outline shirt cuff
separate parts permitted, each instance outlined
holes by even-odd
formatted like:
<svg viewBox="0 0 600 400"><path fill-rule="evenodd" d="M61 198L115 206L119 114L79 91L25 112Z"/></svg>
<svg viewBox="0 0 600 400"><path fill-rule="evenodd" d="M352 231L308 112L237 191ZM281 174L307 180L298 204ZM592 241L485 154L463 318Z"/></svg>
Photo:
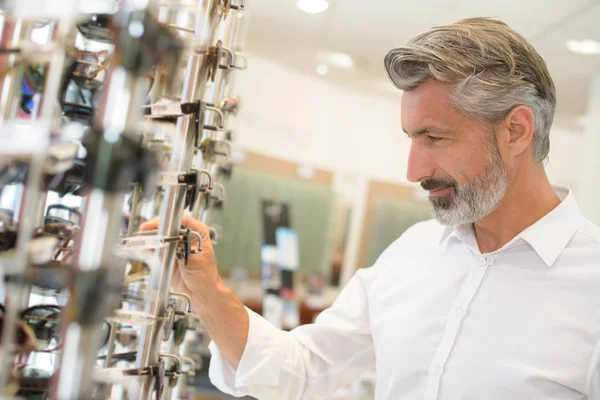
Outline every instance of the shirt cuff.
<svg viewBox="0 0 600 400"><path fill-rule="evenodd" d="M249 318L249 328L247 342L239 364L237 370L229 365L214 342L210 343L209 347L211 354L209 377L212 383L221 391L236 396L251 395L252 387L265 387L278 385L281 372L283 366L285 350L281 346L281 335L285 333L275 327L259 315L246 308Z"/></svg>

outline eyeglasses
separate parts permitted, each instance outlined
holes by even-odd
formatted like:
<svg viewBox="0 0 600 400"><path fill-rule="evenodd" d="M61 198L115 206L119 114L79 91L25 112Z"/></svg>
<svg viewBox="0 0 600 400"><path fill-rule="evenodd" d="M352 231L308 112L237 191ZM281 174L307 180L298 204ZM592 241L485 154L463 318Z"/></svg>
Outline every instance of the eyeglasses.
<svg viewBox="0 0 600 400"><path fill-rule="evenodd" d="M46 352L54 352L60 348L62 344L60 340L60 317L62 310L61 306L53 305L35 305L24 310L20 316L21 320L19 326L17 341L17 345L29 343L29 351ZM102 330L102 348L107 344L110 336L110 325L107 321L103 321ZM22 336L27 334L27 330L31 330L33 340L28 340L32 337ZM0 310L4 315L4 307L0 305Z"/></svg>
<svg viewBox="0 0 600 400"><path fill-rule="evenodd" d="M44 220L44 224L49 225L60 225L72 227L79 225L82 217L81 213L77 210L71 207L61 204L54 204L49 206L48 206ZM66 215L66 218L62 217Z"/></svg>

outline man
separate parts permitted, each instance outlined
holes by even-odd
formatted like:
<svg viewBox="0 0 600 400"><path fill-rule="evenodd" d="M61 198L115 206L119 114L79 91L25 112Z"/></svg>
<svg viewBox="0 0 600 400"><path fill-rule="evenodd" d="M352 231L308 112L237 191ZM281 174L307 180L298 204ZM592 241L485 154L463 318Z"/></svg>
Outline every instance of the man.
<svg viewBox="0 0 600 400"><path fill-rule="evenodd" d="M499 21L487 19L467 19L423 33L385 56L385 66L393 83L404 91L401 113L403 127L411 141L407 178L429 191L435 219L414 225L384 252L373 267L358 271L331 308L321 314L314 325L302 326L291 332L279 331L257 315L247 310L219 278L210 244L187 268L180 266L173 279L175 287L190 294L212 340L211 380L223 391L236 395L251 395L261 399L325 398L370 369L377 368L376 400L448 399L501 400L600 399L600 229L580 216L575 199L567 188L550 186L544 168L555 104L555 88L543 60L524 38ZM184 221L200 231L208 244L207 228L192 220Z"/></svg>

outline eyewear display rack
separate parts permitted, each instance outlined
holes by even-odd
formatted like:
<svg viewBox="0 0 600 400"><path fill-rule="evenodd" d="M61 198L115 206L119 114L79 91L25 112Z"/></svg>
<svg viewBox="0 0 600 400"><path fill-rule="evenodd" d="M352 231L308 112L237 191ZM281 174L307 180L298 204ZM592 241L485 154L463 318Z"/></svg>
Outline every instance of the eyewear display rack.
<svg viewBox="0 0 600 400"><path fill-rule="evenodd" d="M171 279L176 263L185 268L192 255L202 251L202 236L183 224L185 213L207 224L211 242L216 245L221 231L214 221L214 212L222 208L226 198L222 180L231 176L233 167L231 159L233 134L228 128L228 120L239 111L239 99L233 95L235 75L248 65L240 47L246 21L244 0L119 0L44 2L17 0L4 2L0 19L0 267L2 275L0 331L0 398L73 399L190 399L194 392L185 381L202 367L193 346L205 333L187 294L171 291ZM141 222L157 219L155 230L141 229Z"/></svg>

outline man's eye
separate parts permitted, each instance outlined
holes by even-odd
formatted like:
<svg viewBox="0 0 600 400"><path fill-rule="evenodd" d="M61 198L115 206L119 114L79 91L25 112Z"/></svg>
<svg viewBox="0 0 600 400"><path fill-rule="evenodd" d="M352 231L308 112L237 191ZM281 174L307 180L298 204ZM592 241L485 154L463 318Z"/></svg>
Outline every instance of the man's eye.
<svg viewBox="0 0 600 400"><path fill-rule="evenodd" d="M429 139L434 142L438 142L442 140L443 138L433 136L429 136Z"/></svg>

